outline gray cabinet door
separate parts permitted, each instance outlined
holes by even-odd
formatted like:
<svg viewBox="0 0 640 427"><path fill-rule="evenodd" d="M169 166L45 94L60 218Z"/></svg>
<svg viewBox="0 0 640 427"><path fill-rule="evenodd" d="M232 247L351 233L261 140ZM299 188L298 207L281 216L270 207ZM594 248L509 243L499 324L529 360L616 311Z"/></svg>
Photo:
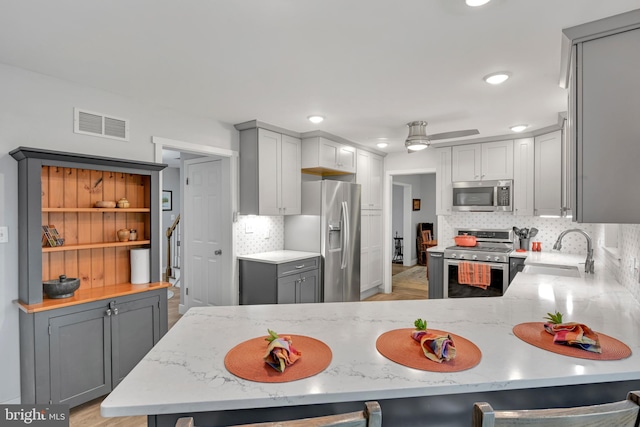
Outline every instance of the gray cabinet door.
<svg viewBox="0 0 640 427"><path fill-rule="evenodd" d="M640 198L640 169L638 165L640 157L640 128L637 123L640 116L640 86L638 82L638 70L640 66L640 28L591 40L578 45L577 94L577 199L577 221L587 223L624 223L637 224L640 220L638 205Z"/></svg>
<svg viewBox="0 0 640 427"><path fill-rule="evenodd" d="M300 275L291 275L293 276L288 276L278 279L277 290L277 304L291 304L296 303L296 288L300 279Z"/></svg>
<svg viewBox="0 0 640 427"><path fill-rule="evenodd" d="M159 295L147 298L121 303L116 303L111 318L112 344L112 367L113 387L117 386L120 382L160 339L160 320Z"/></svg>
<svg viewBox="0 0 640 427"><path fill-rule="evenodd" d="M443 252L428 252L428 289L429 299L440 299L444 297L443 268Z"/></svg>
<svg viewBox="0 0 640 427"><path fill-rule="evenodd" d="M111 327L105 307L50 318L49 322L50 370L51 402L71 405L71 407L109 393L112 388L111 363Z"/></svg>
<svg viewBox="0 0 640 427"><path fill-rule="evenodd" d="M318 270L314 270L309 272L303 273L299 276L301 277L299 282L297 295L296 302L301 303L313 303L319 301L319 291L318 274Z"/></svg>

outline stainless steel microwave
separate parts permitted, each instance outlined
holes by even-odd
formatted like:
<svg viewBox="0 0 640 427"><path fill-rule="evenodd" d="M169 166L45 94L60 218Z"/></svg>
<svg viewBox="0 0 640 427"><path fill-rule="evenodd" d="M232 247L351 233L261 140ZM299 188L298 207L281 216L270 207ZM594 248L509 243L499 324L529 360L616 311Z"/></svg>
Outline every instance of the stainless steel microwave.
<svg viewBox="0 0 640 427"><path fill-rule="evenodd" d="M513 180L497 180L495 181L475 181L455 182L452 184L453 188L453 200L452 207L453 211L468 211L481 212L504 211L513 211L513 196L512 194Z"/></svg>

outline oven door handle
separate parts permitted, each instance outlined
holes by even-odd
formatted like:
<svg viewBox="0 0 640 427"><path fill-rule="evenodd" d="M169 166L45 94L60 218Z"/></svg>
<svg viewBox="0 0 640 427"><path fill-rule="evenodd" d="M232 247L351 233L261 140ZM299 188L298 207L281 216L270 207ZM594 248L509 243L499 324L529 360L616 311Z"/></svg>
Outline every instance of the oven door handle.
<svg viewBox="0 0 640 427"><path fill-rule="evenodd" d="M445 263L448 265L459 265L460 262L469 262L473 264L481 264L485 265L487 264L493 269L508 270L509 266L508 262L503 264L501 263L493 263L483 262L473 261L461 260L445 259Z"/></svg>

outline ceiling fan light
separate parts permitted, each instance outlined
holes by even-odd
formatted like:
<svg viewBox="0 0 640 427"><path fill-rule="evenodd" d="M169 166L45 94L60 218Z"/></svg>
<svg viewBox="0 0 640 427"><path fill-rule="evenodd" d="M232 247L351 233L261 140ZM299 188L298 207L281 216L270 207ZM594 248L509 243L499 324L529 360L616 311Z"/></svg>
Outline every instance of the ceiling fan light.
<svg viewBox="0 0 640 427"><path fill-rule="evenodd" d="M382 148L384 148L388 146L388 143L384 142L379 142L378 144L377 142L377 147Z"/></svg>
<svg viewBox="0 0 640 427"><path fill-rule="evenodd" d="M418 151L426 148L430 145L430 141L426 133L427 121L414 121L406 124L409 128L409 134L405 142L405 147L409 150L414 151Z"/></svg>
<svg viewBox="0 0 640 427"><path fill-rule="evenodd" d="M510 129L514 132L518 133L523 131L528 128L528 125L524 124L519 124L521 125L515 125L510 127Z"/></svg>
<svg viewBox="0 0 640 427"><path fill-rule="evenodd" d="M315 124L317 124L321 123L324 119L324 117L319 115L312 115L307 117L309 121L310 121Z"/></svg>
<svg viewBox="0 0 640 427"><path fill-rule="evenodd" d="M483 80L488 83L493 85L497 85L502 83L509 79L510 77L510 73L506 72L496 72L498 73L493 73L483 77Z"/></svg>
<svg viewBox="0 0 640 427"><path fill-rule="evenodd" d="M420 143L416 142L412 143L406 142L405 145L408 150L415 151L419 151L428 148L429 145L425 143Z"/></svg>
<svg viewBox="0 0 640 427"><path fill-rule="evenodd" d="M491 0L465 0L466 4L471 7L476 7L481 6L489 2Z"/></svg>

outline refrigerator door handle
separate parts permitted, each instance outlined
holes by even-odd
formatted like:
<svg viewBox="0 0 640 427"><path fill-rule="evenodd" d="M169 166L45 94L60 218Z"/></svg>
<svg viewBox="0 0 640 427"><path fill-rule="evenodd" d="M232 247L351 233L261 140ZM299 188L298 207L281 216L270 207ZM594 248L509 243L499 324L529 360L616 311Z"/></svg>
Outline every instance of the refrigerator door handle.
<svg viewBox="0 0 640 427"><path fill-rule="evenodd" d="M350 232L349 213L348 205L346 201L342 201L342 212L344 228L342 231L342 256L341 269L346 269L347 265L349 249L349 237Z"/></svg>

